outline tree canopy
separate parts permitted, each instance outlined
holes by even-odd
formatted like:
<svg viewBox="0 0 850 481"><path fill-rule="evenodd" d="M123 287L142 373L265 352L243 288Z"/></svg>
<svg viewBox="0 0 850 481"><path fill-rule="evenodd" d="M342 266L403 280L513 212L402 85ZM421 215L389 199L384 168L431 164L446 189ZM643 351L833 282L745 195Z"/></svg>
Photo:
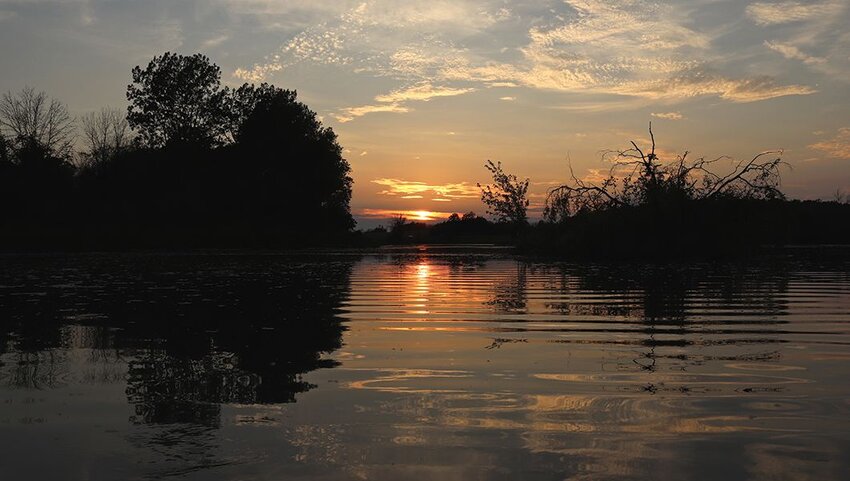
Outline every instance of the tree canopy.
<svg viewBox="0 0 850 481"><path fill-rule="evenodd" d="M498 222L504 222L518 224L527 224L527 209L529 205L527 194L530 179L519 180L516 175L505 173L502 168L501 162L495 163L488 160L484 167L492 174L494 184L490 185L477 184L481 191L481 200L487 207L488 213L494 216Z"/></svg>
<svg viewBox="0 0 850 481"><path fill-rule="evenodd" d="M29 88L0 99L0 243L49 244L52 236L62 236L82 245L163 247L184 246L255 246L278 247L335 242L347 237L354 224L349 207L352 191L351 169L332 129L323 126L315 112L298 100L296 92L265 84L229 88L220 86L220 69L204 56L167 53L153 58L146 68L134 67L127 95L130 105L126 114L109 108L81 116L80 152L74 152L74 123L63 104Z"/></svg>
<svg viewBox="0 0 850 481"><path fill-rule="evenodd" d="M217 146L225 142L232 128L232 116L228 103L229 90L220 86L221 69L203 55L198 53L188 56L167 52L162 55L154 57L144 69L138 66L132 69L132 83L128 85L126 95L129 102L127 117L130 126L137 132L140 143L145 147L158 148L177 143L197 144L207 146Z"/></svg>
<svg viewBox="0 0 850 481"><path fill-rule="evenodd" d="M315 113L297 99L297 92L263 84L259 86L244 85L234 92L235 105L239 105L237 118L242 117L236 136L235 148L239 156L252 165L253 187L245 194L257 198L256 204L284 215L291 221L313 225L321 224L354 227L349 208L353 182L350 176L350 166L342 155L342 150L332 129L324 127Z"/></svg>

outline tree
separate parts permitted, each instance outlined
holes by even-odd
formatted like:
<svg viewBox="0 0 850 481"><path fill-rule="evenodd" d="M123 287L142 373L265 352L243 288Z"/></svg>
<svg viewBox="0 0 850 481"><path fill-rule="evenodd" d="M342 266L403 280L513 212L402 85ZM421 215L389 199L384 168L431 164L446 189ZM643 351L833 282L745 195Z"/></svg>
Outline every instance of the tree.
<svg viewBox="0 0 850 481"><path fill-rule="evenodd" d="M529 203L527 195L529 180L520 181L515 175L504 173L500 162L494 164L490 159L485 166L492 175L494 184L482 186L479 182L478 186L481 191L481 200L487 207L488 213L494 216L498 222L521 224L527 223L527 210Z"/></svg>
<svg viewBox="0 0 850 481"><path fill-rule="evenodd" d="M0 100L0 132L5 136L13 151L24 148L41 150L50 156L63 159L70 159L74 137L74 124L66 106L58 100L48 97L46 93L36 91L32 88L26 87L18 93L7 92Z"/></svg>
<svg viewBox="0 0 850 481"><path fill-rule="evenodd" d="M351 169L332 129L324 127L315 113L297 99L297 92L265 84L258 86L244 85L234 93L233 100L239 121L235 147L250 174L247 195L256 199L255 204L275 216L285 216L288 222L299 224L306 228L349 230L355 224L349 210L353 181L350 176Z"/></svg>
<svg viewBox="0 0 850 481"><path fill-rule="evenodd" d="M570 167L571 183L552 188L547 195L544 219L554 222L561 221L582 212L600 211L620 207L669 205L691 200L732 199L785 199L779 188L781 182L780 169L785 164L781 159L782 151L767 151L759 153L749 160L738 161L730 172L719 174L712 170L713 165L730 157L723 156L712 159L699 158L691 162L686 151L671 163L663 164L657 156L655 138L650 124L651 147L646 153L632 141L629 149L605 152L604 158L613 157L609 175L599 183L588 182L577 178Z"/></svg>
<svg viewBox="0 0 850 481"><path fill-rule="evenodd" d="M84 165L91 167L103 163L129 147L132 138L128 123L122 111L114 108L104 108L99 112L92 112L83 116L81 120L84 141L86 149L83 153Z"/></svg>
<svg viewBox="0 0 850 481"><path fill-rule="evenodd" d="M130 127L137 131L139 142L146 147L159 148L176 143L213 147L226 143L232 130L232 114L229 108L229 90L220 86L220 69L201 53L187 56L167 52L162 55L153 58L146 68L136 66L132 71L133 83L127 86L127 98L130 103L127 116Z"/></svg>

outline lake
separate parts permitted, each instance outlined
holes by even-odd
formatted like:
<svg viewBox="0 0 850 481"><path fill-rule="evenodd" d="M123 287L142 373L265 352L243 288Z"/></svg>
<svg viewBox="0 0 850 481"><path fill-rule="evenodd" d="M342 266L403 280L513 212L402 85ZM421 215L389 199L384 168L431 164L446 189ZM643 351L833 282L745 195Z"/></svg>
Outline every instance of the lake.
<svg viewBox="0 0 850 481"><path fill-rule="evenodd" d="M788 251L744 264L616 265L544 262L521 259L499 249L414 247L366 252L0 255L0 478L5 480L234 479L387 480L561 480L566 479L847 480L850 470L850 256L818 257Z"/></svg>

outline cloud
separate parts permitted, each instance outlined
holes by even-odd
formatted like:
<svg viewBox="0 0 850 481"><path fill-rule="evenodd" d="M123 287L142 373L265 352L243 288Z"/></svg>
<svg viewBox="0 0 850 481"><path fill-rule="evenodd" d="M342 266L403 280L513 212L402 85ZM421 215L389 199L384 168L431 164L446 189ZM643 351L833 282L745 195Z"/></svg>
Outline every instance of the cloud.
<svg viewBox="0 0 850 481"><path fill-rule="evenodd" d="M697 71L661 80L650 81L642 83L638 82L617 87L614 90L627 95L636 95L654 99L681 99L709 95L714 95L726 100L741 103L758 101L792 95L807 95L817 92L813 88L801 85L777 85L771 77L765 76L753 77L742 79L732 79L703 72Z"/></svg>
<svg viewBox="0 0 850 481"><path fill-rule="evenodd" d="M256 65L250 69L238 68L233 72L233 76L238 79L254 83L261 83L271 74L282 70L284 66L279 63L268 63L270 64Z"/></svg>
<svg viewBox="0 0 850 481"><path fill-rule="evenodd" d="M614 2L566 0L576 13L562 25L551 27L534 27L529 32L530 42L519 49L523 56L522 61L510 63L488 62L476 64L468 59L462 61L454 60L440 71L444 77L455 81L480 82L489 85L508 83L543 90L597 94L612 94L656 100L679 101L694 97L711 95L735 102L749 102L790 95L803 95L813 93L813 88L797 85L780 85L772 78L761 76L737 78L715 73L704 62L694 59L706 56L712 45L709 37L686 26L688 17L669 7L637 1L621 3ZM587 110L600 110L596 104Z"/></svg>
<svg viewBox="0 0 850 481"><path fill-rule="evenodd" d="M685 118L681 113L677 112L665 112L663 113L651 113L651 116L654 117L667 120L681 120Z"/></svg>
<svg viewBox="0 0 850 481"><path fill-rule="evenodd" d="M840 3L831 1L827 2L808 2L804 3L789 1L784 2L759 2L749 5L746 9L746 14L752 21L761 26L768 26L801 21L833 14L838 12L841 8Z"/></svg>
<svg viewBox="0 0 850 481"><path fill-rule="evenodd" d="M829 139L810 144L808 147L823 152L829 156L835 158L847 160L850 160L850 128L845 127L838 130L835 136Z"/></svg>
<svg viewBox="0 0 850 481"><path fill-rule="evenodd" d="M216 47L220 45L230 39L230 35L219 35L221 36L214 37L206 40L201 43L201 49L208 49Z"/></svg>
<svg viewBox="0 0 850 481"><path fill-rule="evenodd" d="M400 210L386 209L364 208L359 210L355 211L355 215L363 218L380 219L391 219L400 216L402 216L410 220L421 222L429 222L448 218L452 213L448 212L421 210Z"/></svg>
<svg viewBox="0 0 850 481"><path fill-rule="evenodd" d="M786 58L799 60L809 65L826 63L827 59L823 58L811 56L804 53L797 47L792 45L767 41L763 44L774 51L778 52Z"/></svg>
<svg viewBox="0 0 850 481"><path fill-rule="evenodd" d="M455 88L444 86L435 86L427 82L422 82L413 86L396 90L386 94L378 95L374 99L379 104L345 108L338 114L333 115L337 120L343 123L371 113L382 112L404 113L412 110L404 104L414 101L421 101L426 102L435 98L461 95L476 90L472 88Z"/></svg>
<svg viewBox="0 0 850 481"><path fill-rule="evenodd" d="M341 123L348 122L356 118L372 113L380 112L401 113L408 112L411 110L404 106L397 104L380 104L376 105L367 105L363 106L346 108L342 109L340 113L330 114Z"/></svg>
<svg viewBox="0 0 850 481"><path fill-rule="evenodd" d="M480 192L477 186L471 185L466 182L441 184L429 184L422 182L388 178L374 179L372 182L387 188L385 190L378 192L378 195L399 196L404 199L421 198L422 195L426 193L437 198L444 199L441 201L450 201L451 199L468 198L479 198Z"/></svg>
<svg viewBox="0 0 850 481"><path fill-rule="evenodd" d="M417 85L410 87L393 91L387 94L379 95L375 97L376 102L397 103L411 101L429 101L434 98L456 96L475 91L477 89L471 88L455 88L444 86L434 86L428 82L422 82Z"/></svg>
<svg viewBox="0 0 850 481"><path fill-rule="evenodd" d="M499 100L506 101L515 101L517 97L513 96L502 96L504 97L500 97Z"/></svg>
<svg viewBox="0 0 850 481"><path fill-rule="evenodd" d="M699 28L693 21L696 5L659 3L642 0L566 0L551 6L520 5L506 10L502 3L488 0L414 1L390 4L389 0L364 0L356 3L343 2L336 12L295 35L261 63L233 71L236 78L257 82L296 64L305 62L337 67L352 74L392 80L402 85L357 106L342 108L333 116L343 123L374 112L411 112L413 102L466 94L483 88L516 87L567 93L601 94L653 101L681 102L699 96L713 96L730 102L751 102L791 95L808 95L815 90L805 85L787 85L774 78L726 68L728 52L718 51L712 40L717 34ZM811 5L793 2L775 3L758 2L747 9L747 15L761 25L781 21L780 17L805 19L834 9L835 1ZM819 62L818 57L806 55L796 43L783 40L768 43L773 50L811 64ZM630 108L640 107L640 102L631 102ZM515 30L506 35L506 24ZM513 100L514 96L502 96L503 101Z"/></svg>
<svg viewBox="0 0 850 481"><path fill-rule="evenodd" d="M439 0L398 2L394 0L366 0L358 2L337 2L339 6L335 8L329 7L335 2L317 2L324 5L324 21L314 23L282 45L278 51L251 67L237 69L233 74L239 78L255 81L266 80L268 75L301 62L348 66L365 71L381 71L390 63L400 70L411 69L415 71L419 63L428 61L421 48L417 50L414 46L440 44L440 37L453 37L474 35L495 24L506 19L499 11L491 9L477 1L457 1ZM399 46L392 61L386 57L388 46ZM308 2L301 8L311 9Z"/></svg>

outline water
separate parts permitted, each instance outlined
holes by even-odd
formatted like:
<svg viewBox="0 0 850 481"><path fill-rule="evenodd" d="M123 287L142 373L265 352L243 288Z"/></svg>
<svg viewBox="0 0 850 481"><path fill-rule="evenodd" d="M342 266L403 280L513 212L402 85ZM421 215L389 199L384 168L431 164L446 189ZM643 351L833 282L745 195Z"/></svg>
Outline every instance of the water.
<svg viewBox="0 0 850 481"><path fill-rule="evenodd" d="M850 478L850 264L847 260L801 261L796 253L750 264L678 267L620 266L526 262L500 251L415 249L362 254L260 255L256 254L0 256L0 478L5 480L222 479L416 480L563 479L667 479L842 480Z"/></svg>

